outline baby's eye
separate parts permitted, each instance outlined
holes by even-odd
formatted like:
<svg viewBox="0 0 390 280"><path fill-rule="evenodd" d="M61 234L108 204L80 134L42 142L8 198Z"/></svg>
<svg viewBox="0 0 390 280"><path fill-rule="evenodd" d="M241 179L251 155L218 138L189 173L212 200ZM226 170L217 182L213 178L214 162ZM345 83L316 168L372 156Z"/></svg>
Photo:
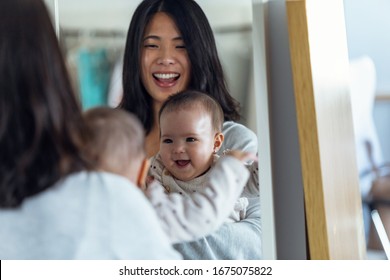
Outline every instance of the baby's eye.
<svg viewBox="0 0 390 280"><path fill-rule="evenodd" d="M163 138L162 143L168 144L174 142L170 139L164 139Z"/></svg>
<svg viewBox="0 0 390 280"><path fill-rule="evenodd" d="M192 137L188 137L187 139L186 137L186 142L195 142L196 140L196 139Z"/></svg>

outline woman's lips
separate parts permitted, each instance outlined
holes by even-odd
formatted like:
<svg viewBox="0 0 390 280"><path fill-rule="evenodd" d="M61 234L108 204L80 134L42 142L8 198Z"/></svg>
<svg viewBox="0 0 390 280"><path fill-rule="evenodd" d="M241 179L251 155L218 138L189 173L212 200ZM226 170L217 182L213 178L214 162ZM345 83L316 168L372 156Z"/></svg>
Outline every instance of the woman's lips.
<svg viewBox="0 0 390 280"><path fill-rule="evenodd" d="M158 86L163 87L170 87L174 86L180 77L180 74L176 73L154 73L153 76L154 80Z"/></svg>

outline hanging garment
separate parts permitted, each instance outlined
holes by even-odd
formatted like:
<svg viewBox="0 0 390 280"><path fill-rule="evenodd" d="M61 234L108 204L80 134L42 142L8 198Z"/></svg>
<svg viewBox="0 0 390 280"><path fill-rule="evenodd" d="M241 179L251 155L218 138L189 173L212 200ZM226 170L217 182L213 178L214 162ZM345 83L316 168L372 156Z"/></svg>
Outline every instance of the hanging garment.
<svg viewBox="0 0 390 280"><path fill-rule="evenodd" d="M107 105L107 97L110 75L110 64L107 55L107 51L102 48L92 50L83 48L78 52L78 73L80 85L81 102L84 110L97 106Z"/></svg>

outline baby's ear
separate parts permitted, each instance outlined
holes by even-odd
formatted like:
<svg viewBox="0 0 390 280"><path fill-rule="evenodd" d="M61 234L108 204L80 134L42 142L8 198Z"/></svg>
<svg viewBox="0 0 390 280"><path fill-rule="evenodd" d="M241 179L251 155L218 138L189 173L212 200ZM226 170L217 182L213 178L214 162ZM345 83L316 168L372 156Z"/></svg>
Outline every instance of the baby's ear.
<svg viewBox="0 0 390 280"><path fill-rule="evenodd" d="M149 161L146 157L142 162L139 171L137 181L137 186L144 190L146 186L146 178L148 173L149 167Z"/></svg>
<svg viewBox="0 0 390 280"><path fill-rule="evenodd" d="M218 132L214 137L214 153L217 153L221 147L224 140L224 135L220 132Z"/></svg>

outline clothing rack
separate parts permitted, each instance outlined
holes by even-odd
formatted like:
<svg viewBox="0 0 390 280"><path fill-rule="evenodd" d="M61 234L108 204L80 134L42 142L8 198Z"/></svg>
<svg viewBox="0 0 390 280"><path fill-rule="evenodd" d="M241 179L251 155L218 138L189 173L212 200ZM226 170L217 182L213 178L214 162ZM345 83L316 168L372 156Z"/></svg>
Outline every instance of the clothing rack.
<svg viewBox="0 0 390 280"><path fill-rule="evenodd" d="M63 28L59 30L62 37L69 38L76 38L84 36L94 37L101 38L126 38L127 30L113 29L90 29L68 28ZM252 32L252 24L244 24L242 25L219 26L213 28L214 33L218 34L239 33Z"/></svg>
<svg viewBox="0 0 390 280"><path fill-rule="evenodd" d="M252 25L250 24L242 24L244 25L239 25L221 26L213 28L213 32L216 34L221 34L238 33L242 33L251 32L252 30Z"/></svg>
<svg viewBox="0 0 390 280"><path fill-rule="evenodd" d="M77 38L85 36L100 38L125 38L126 36L126 31L117 29L82 29L68 28L64 28L60 30L61 36L63 36L66 38Z"/></svg>
<svg viewBox="0 0 390 280"><path fill-rule="evenodd" d="M68 28L62 28L60 31L60 38L63 46L67 53L80 48L85 48L89 49L102 48L102 47L110 50L110 55L113 55L115 60L117 56L121 54L125 46L126 34L126 30L114 29L90 29Z"/></svg>

